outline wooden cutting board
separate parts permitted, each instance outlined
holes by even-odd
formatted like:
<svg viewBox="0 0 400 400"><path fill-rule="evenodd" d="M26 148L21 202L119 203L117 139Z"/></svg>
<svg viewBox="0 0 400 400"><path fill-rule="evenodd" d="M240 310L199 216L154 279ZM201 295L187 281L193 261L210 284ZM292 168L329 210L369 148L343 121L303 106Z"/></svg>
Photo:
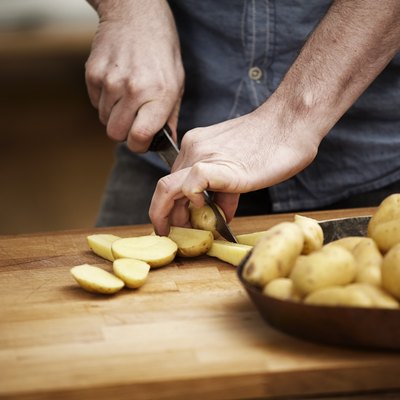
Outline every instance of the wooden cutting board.
<svg viewBox="0 0 400 400"><path fill-rule="evenodd" d="M143 226L0 237L0 399L44 399L186 399L241 398L357 393L386 390L400 390L400 354L322 346L292 338L269 327L260 317L238 281L234 267L206 256L195 259L178 259L167 267L151 271L148 283L139 290L125 290L111 297L86 293L76 285L68 271L75 265L89 262L111 271L111 263L97 257L87 249L86 235L96 232L110 232L124 237L151 233L152 227ZM292 214L235 219L231 225L236 234L266 229L279 221L292 219ZM321 219L370 214L370 209L305 214Z"/></svg>

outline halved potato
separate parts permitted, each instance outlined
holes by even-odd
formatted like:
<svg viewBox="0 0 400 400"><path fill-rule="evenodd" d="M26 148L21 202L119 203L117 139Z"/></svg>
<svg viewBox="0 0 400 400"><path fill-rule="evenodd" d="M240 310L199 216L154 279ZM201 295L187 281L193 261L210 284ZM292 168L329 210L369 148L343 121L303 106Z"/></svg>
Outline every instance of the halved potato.
<svg viewBox="0 0 400 400"><path fill-rule="evenodd" d="M167 237L155 235L145 235L147 236L142 236L118 239L112 243L112 251L113 255L116 259L123 258L131 258L141 260L146 262L153 268L160 267L168 264L174 260L178 247L176 243Z"/></svg>
<svg viewBox="0 0 400 400"><path fill-rule="evenodd" d="M124 282L120 279L112 274L98 267L87 264L83 264L71 268L70 272L79 285L85 290L93 293L110 294L116 293L124 287Z"/></svg>
<svg viewBox="0 0 400 400"><path fill-rule="evenodd" d="M211 247L213 240L213 236L212 232L203 230L190 228L176 227L172 226L169 233L168 237L174 241L178 245L177 255L184 257L195 257L206 253Z"/></svg>
<svg viewBox="0 0 400 400"><path fill-rule="evenodd" d="M240 263L247 254L252 248L252 246L242 244L234 243L223 240L214 240L210 249L207 253L208 257L209 256L215 257L221 260L231 264L238 267Z"/></svg>
<svg viewBox="0 0 400 400"><path fill-rule="evenodd" d="M125 258L121 258L113 261L113 270L116 276L120 278L123 282L124 281L127 287L136 289L142 286L146 282L149 272L150 268L149 264L143 261L134 259Z"/></svg>
<svg viewBox="0 0 400 400"><path fill-rule="evenodd" d="M236 236L238 243L247 245L252 246L256 245L256 244L261 237L268 231L266 230L264 231L259 231L245 234L237 235Z"/></svg>
<svg viewBox="0 0 400 400"><path fill-rule="evenodd" d="M120 239L120 237L112 234L95 234L87 236L88 244L92 251L99 256L110 261L114 261L114 257L112 253L111 245L115 240Z"/></svg>

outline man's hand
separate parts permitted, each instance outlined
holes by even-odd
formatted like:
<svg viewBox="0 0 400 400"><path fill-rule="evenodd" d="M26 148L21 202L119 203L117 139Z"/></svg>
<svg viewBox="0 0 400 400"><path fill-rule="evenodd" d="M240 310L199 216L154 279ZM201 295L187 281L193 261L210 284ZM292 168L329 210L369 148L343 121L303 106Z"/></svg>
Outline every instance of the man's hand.
<svg viewBox="0 0 400 400"><path fill-rule="evenodd" d="M197 206L203 205L202 190L216 191L216 201L224 211L228 221L232 218L237 207L239 194L271 186L287 179L304 169L315 157L320 141L382 70L400 48L400 0L336 0L324 18L307 41L301 52L276 91L261 107L251 114L206 128L196 129L186 134L182 143L181 152L175 163L173 173L159 181L150 208L150 216L157 234L168 234L170 224L186 226L188 222L187 207L189 200Z"/></svg>
<svg viewBox="0 0 400 400"><path fill-rule="evenodd" d="M180 53L179 42L173 17L166 0L88 0L97 10L100 20L98 29L92 45L92 50L86 65L86 80L90 99L94 107L98 108L100 121L107 126L107 135L117 141L127 140L128 147L134 152L146 152L153 136L167 121L175 134L181 97L183 92L184 74Z"/></svg>

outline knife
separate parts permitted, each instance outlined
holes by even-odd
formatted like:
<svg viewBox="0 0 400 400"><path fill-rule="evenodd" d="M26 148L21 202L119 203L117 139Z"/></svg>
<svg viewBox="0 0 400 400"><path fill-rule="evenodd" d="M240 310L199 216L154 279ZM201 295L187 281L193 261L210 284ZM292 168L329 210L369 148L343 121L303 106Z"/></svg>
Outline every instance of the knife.
<svg viewBox="0 0 400 400"><path fill-rule="evenodd" d="M161 159L165 161L167 165L171 168L179 152L179 148L172 138L172 133L168 125L165 125L154 137L148 150L157 152ZM206 203L212 210L216 218L216 229L220 235L230 242L237 243L237 239L233 234L221 213L214 202L211 193L205 190L204 189L203 194Z"/></svg>

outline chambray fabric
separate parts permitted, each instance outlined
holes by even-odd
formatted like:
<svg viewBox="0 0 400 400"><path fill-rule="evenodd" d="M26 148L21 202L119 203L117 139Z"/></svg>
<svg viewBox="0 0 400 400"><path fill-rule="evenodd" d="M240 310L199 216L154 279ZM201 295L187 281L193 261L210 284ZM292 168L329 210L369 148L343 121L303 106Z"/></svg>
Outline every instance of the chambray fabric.
<svg viewBox="0 0 400 400"><path fill-rule="evenodd" d="M186 74L185 93L181 109L178 131L180 136L192 128L206 126L248 113L264 102L277 87L307 38L329 8L331 2L325 0L171 0L170 5L175 16L180 38ZM310 166L296 176L263 192L256 198L262 208L262 201L272 204L272 211L280 212L323 208L350 197L382 188L400 180L400 55L398 54L387 67L336 125L321 143L317 157ZM120 149L103 205L102 214L120 213L120 220L133 222L127 214L132 213L132 209L125 209L123 204L112 203L112 198L124 187L127 199L134 203L135 190L128 191L127 187L134 187L141 178L141 168L130 168L128 160L138 158L124 149ZM167 169L155 154L140 155L142 164L148 163L160 171L156 178L144 177L152 192L156 181ZM125 171L125 184L115 184L117 170L121 171L122 165L130 171ZM250 72L256 66L262 74L256 79L250 77ZM251 132L247 133L251 141ZM266 131L266 135L274 133Z"/></svg>

